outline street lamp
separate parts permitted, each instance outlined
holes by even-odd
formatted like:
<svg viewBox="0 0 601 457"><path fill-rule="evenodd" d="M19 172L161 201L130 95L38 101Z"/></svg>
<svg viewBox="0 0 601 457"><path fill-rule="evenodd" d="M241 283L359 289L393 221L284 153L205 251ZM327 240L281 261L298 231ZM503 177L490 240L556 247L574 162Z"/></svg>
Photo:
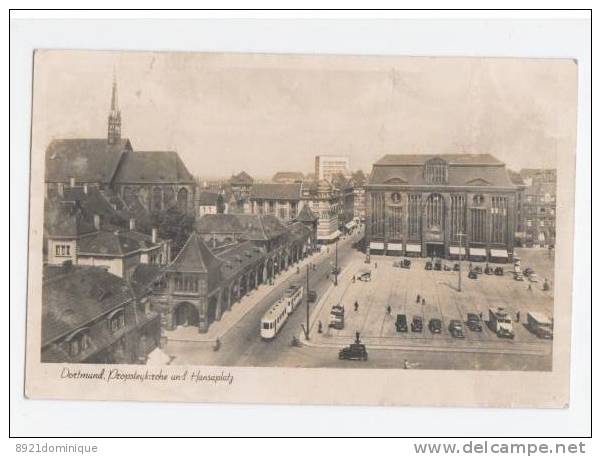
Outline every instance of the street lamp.
<svg viewBox="0 0 601 457"><path fill-rule="evenodd" d="M335 269L334 282L334 286L337 286L338 282L338 240L336 240L335 245Z"/></svg>
<svg viewBox="0 0 601 457"><path fill-rule="evenodd" d="M457 235L459 239L459 259L458 280L458 291L461 292L462 290L461 282L461 278L462 268L461 269L462 263L461 264L462 258L462 237L467 235L465 233L459 232Z"/></svg>

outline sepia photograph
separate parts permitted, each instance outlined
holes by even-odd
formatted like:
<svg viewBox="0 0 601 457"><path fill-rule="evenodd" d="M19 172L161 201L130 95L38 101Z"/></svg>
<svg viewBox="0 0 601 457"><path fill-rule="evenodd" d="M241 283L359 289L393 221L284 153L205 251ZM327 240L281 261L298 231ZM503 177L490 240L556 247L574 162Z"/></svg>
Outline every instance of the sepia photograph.
<svg viewBox="0 0 601 457"><path fill-rule="evenodd" d="M263 369L286 369L284 379L315 375L335 385L357 372L359 391L374 377L402 376L410 370L435 384L457 375L471 378L463 404L510 406L523 401L486 389L477 376L498 374L518 385L523 374L534 386L546 374L559 373L560 383L549 382L551 401L523 400L533 406L564 406L569 396L570 308L578 63L571 59L377 56L37 50L34 57L29 301L28 306L28 388L31 396L66 398L81 391L68 382L137 381L150 385L168 373L183 381L236 384L236 368L260 377ZM327 389L318 397L275 392L273 402L329 402ZM385 390L359 395L358 403L405 404ZM172 386L169 399L229 401L218 393L180 393ZM234 399L266 399L256 380ZM442 400L425 391L409 402L440 404ZM162 399L163 386L139 389L151 399ZM56 378L62 387L52 387L47 378Z"/></svg>

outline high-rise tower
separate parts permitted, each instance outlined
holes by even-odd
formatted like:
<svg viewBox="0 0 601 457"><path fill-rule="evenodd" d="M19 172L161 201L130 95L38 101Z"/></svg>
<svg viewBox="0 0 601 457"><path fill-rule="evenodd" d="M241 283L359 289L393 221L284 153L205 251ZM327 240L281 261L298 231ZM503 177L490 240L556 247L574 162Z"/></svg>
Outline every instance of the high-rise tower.
<svg viewBox="0 0 601 457"><path fill-rule="evenodd" d="M108 119L108 134L107 136L108 144L116 144L121 138L121 113L118 106L117 90L117 86L116 77L114 73L113 77L113 81L111 101L111 105L109 114Z"/></svg>

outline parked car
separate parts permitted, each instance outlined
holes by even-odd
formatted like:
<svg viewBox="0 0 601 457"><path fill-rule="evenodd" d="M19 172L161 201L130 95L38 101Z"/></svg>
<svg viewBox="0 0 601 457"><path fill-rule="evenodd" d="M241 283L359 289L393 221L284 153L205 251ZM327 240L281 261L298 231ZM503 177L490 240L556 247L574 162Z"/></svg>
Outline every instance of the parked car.
<svg viewBox="0 0 601 457"><path fill-rule="evenodd" d="M411 265L411 261L408 259L404 259L402 263L401 267L406 269L410 269Z"/></svg>
<svg viewBox="0 0 601 457"><path fill-rule="evenodd" d="M493 268L491 267L487 264L484 270L484 273L487 275L492 275L493 273Z"/></svg>
<svg viewBox="0 0 601 457"><path fill-rule="evenodd" d="M425 265L425 270L432 270L433 268L432 262L431 261L427 261Z"/></svg>
<svg viewBox="0 0 601 457"><path fill-rule="evenodd" d="M455 263L453 267L453 271L458 271L460 270L460 266L459 263Z"/></svg>
<svg viewBox="0 0 601 457"><path fill-rule="evenodd" d="M451 320L449 326L449 330L452 336L456 338L464 338L463 327L460 321L458 320Z"/></svg>
<svg viewBox="0 0 601 457"><path fill-rule="evenodd" d="M468 313L467 315L466 326L471 330L477 332L482 332L482 325L480 317L477 314L473 313Z"/></svg>
<svg viewBox="0 0 601 457"><path fill-rule="evenodd" d="M330 314L338 316L344 316L345 312L344 307L343 307L340 305L334 305L331 310L331 312Z"/></svg>
<svg viewBox="0 0 601 457"><path fill-rule="evenodd" d="M535 272L534 271L532 268L528 267L523 270L523 275L527 277L528 277Z"/></svg>
<svg viewBox="0 0 601 457"><path fill-rule="evenodd" d="M371 281L371 272L364 272L359 274L358 279L361 281L367 282Z"/></svg>
<svg viewBox="0 0 601 457"><path fill-rule="evenodd" d="M413 316L413 318L411 324L411 328L412 332L422 332L423 328L423 318L420 316Z"/></svg>
<svg viewBox="0 0 601 457"><path fill-rule="evenodd" d="M514 279L517 281L524 281L523 275L519 272L515 272L517 273L514 273Z"/></svg>
<svg viewBox="0 0 601 457"><path fill-rule="evenodd" d="M534 283L538 283L538 275L537 277L536 273L532 272L528 277L529 281Z"/></svg>
<svg viewBox="0 0 601 457"><path fill-rule="evenodd" d="M431 318L428 325L429 329L431 333L441 333L442 325L442 321L438 318Z"/></svg>
<svg viewBox="0 0 601 457"><path fill-rule="evenodd" d="M496 267L494 271L494 274L498 276L502 276L504 275L504 271L503 267Z"/></svg>
<svg viewBox="0 0 601 457"><path fill-rule="evenodd" d="M404 314L397 314L395 325L397 333L398 332L407 332L408 328L407 327L407 322L406 315Z"/></svg>
<svg viewBox="0 0 601 457"><path fill-rule="evenodd" d="M344 348L339 351L339 360L355 360L368 361L368 354L365 345L361 343L352 343L351 345Z"/></svg>
<svg viewBox="0 0 601 457"><path fill-rule="evenodd" d="M482 274L482 268L479 266L475 266L477 267L474 267L473 271L477 274Z"/></svg>
<svg viewBox="0 0 601 457"><path fill-rule="evenodd" d="M436 271L441 271L442 269L442 262L440 260L436 260L434 264L434 268L432 268Z"/></svg>
<svg viewBox="0 0 601 457"><path fill-rule="evenodd" d="M310 304L317 301L317 294L315 290L309 290L307 294L307 298Z"/></svg>
<svg viewBox="0 0 601 457"><path fill-rule="evenodd" d="M532 312L528 312L527 317L527 328L538 337L544 339L553 339L553 324L552 319L540 313Z"/></svg>
<svg viewBox="0 0 601 457"><path fill-rule="evenodd" d="M478 279L478 274L474 271L473 270L468 273L468 278L471 279Z"/></svg>

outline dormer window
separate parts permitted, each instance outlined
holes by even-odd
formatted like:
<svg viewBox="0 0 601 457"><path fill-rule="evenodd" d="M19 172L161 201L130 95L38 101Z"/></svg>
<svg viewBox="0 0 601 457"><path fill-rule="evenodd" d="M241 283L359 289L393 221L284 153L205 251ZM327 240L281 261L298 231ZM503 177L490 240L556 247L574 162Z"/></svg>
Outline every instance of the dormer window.
<svg viewBox="0 0 601 457"><path fill-rule="evenodd" d="M109 315L108 319L109 321L109 327L111 332L115 333L125 327L125 313L123 309L118 309Z"/></svg>
<svg viewBox="0 0 601 457"><path fill-rule="evenodd" d="M429 184L447 184L448 180L448 166L447 162L438 158L434 158L429 160L425 163L424 174L425 181Z"/></svg>
<svg viewBox="0 0 601 457"><path fill-rule="evenodd" d="M83 329L79 329L68 337L66 341L68 346L69 353L71 357L75 357L79 355L88 349L90 343L90 339L88 333L87 328Z"/></svg>

